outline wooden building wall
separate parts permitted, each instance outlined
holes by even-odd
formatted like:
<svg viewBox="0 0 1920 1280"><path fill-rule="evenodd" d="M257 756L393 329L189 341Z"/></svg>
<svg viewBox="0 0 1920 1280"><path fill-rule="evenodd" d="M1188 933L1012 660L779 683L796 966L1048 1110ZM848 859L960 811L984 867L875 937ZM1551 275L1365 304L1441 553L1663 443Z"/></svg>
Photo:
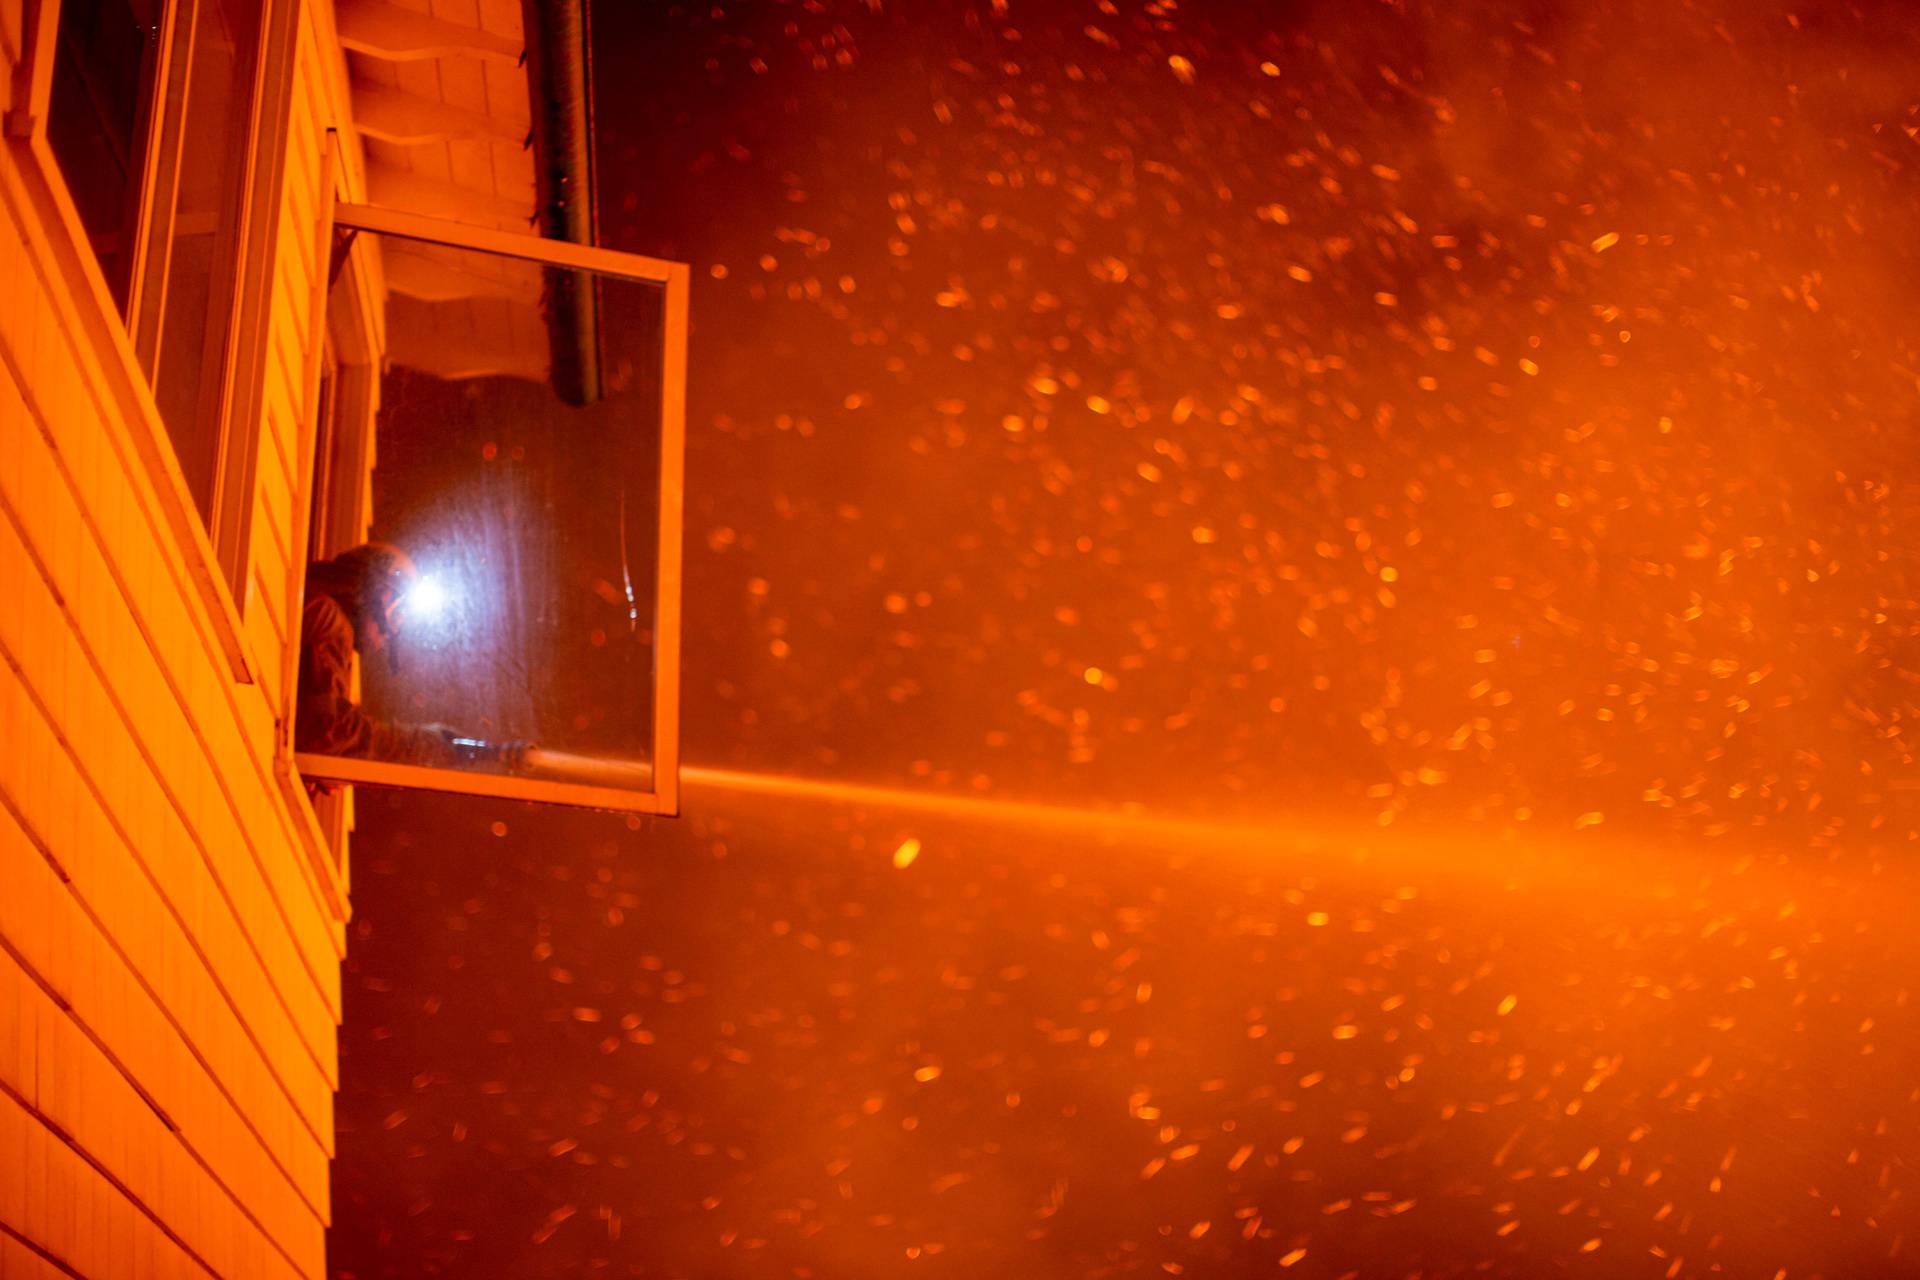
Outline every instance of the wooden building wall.
<svg viewBox="0 0 1920 1280"><path fill-rule="evenodd" d="M282 185L251 556L244 599L225 605L194 578L212 551L183 524L166 435L71 227L18 140L0 150L0 640L0 1277L285 1277L323 1274L344 927L342 882L307 841L304 814L275 768L276 725L285 705L285 646L298 638L288 593L305 518L299 499L314 345L314 279L326 269L318 229L325 177L352 195L356 157L323 166L327 127L346 121L346 77L328 3L300 5L285 181ZM22 0L0 0L0 93L9 93L23 40ZM239 680L219 622L234 615L251 682Z"/></svg>

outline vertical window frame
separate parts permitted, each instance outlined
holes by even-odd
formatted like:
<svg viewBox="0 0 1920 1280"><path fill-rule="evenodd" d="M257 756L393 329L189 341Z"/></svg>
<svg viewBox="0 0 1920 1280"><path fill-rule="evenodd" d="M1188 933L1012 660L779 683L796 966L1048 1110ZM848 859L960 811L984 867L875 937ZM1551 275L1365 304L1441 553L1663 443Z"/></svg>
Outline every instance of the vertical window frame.
<svg viewBox="0 0 1920 1280"><path fill-rule="evenodd" d="M252 528L259 451L265 432L265 385L272 334L273 305L303 3L314 0L261 0L265 6L252 97L232 278L233 292L225 356L213 402L219 461L215 473L209 532L229 586L244 612L252 555Z"/></svg>
<svg viewBox="0 0 1920 1280"><path fill-rule="evenodd" d="M313 251L316 270L308 305L307 366L303 371L302 402L296 428L296 474L289 534L286 598L289 604L275 721L274 772L296 820L308 857L338 919L349 918L350 861L346 855L353 819L351 791L347 789L331 812L314 801L294 762L294 717L301 646L300 624L311 521L300 517L311 510L315 477L322 460L316 455L323 436L320 414L329 408L323 401L322 384L329 361L334 361L336 375L340 372L333 332L336 318L329 305L332 289L333 210L337 199L340 137L331 127L323 135L319 166ZM336 403L342 391L337 377L332 396ZM347 324L363 319L357 307Z"/></svg>

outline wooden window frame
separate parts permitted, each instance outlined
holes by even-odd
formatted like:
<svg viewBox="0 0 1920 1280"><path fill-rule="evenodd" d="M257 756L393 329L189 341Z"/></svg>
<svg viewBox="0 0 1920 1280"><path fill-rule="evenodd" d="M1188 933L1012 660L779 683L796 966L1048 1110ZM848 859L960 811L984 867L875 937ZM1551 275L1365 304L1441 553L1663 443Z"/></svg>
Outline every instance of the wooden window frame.
<svg viewBox="0 0 1920 1280"><path fill-rule="evenodd" d="M346 846L353 822L351 790L340 796L338 808L328 815L316 804L294 762L293 736L300 648L300 624L305 568L309 553L310 514L321 439L322 379L335 343L336 318L330 306L332 283L333 210L337 192L340 139L336 129L324 133L319 169L313 251L316 270L309 303L308 364L303 372L302 403L296 429L296 478L289 537L286 595L290 605L279 687L283 703L276 707L274 772L297 825L304 849L337 919L350 918L350 867ZM356 298L350 314L340 318L341 335L363 362L371 360L375 336L358 331L374 324L371 298ZM364 380L371 381L378 375L369 369ZM336 402L343 389L335 385Z"/></svg>
<svg viewBox="0 0 1920 1280"><path fill-rule="evenodd" d="M690 270L686 264L606 249L502 231L376 206L340 203L333 206L331 224L335 228L476 251L662 287L664 312L661 358L660 479L654 605L652 791L472 772L302 752L291 756L297 778L412 788L666 816L679 813L679 701L687 327ZM298 696L293 681L286 690L290 705Z"/></svg>
<svg viewBox="0 0 1920 1280"><path fill-rule="evenodd" d="M225 305L232 308L214 421L197 425L219 436L211 515L203 518L155 400L152 338L140 323L154 302L140 288L155 223L149 200L166 147L144 147L126 311L115 302L46 132L62 0L24 0L21 57L15 68L3 131L54 243L54 271L63 276L75 308L74 331L90 348L153 485L165 522L174 532L221 658L235 681L252 684L263 655L251 654L243 626L244 586L251 559L251 523L268 347L267 318L270 312L301 0L264 0L236 231L238 249ZM202 0L168 0L152 90L164 100L172 76L177 8ZM148 114L150 137L164 137L170 128L164 103Z"/></svg>

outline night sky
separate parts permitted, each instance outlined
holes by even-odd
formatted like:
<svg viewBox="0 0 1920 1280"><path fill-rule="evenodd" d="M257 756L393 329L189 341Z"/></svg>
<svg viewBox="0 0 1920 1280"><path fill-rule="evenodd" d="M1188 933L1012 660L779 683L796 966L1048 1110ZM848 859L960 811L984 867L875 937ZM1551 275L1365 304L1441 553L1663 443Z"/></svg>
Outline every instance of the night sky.
<svg viewBox="0 0 1920 1280"><path fill-rule="evenodd" d="M341 1277L1607 1276L1870 1277L1920 1274L1920 1025L1913 1008L1920 632L1916 300L1920 295L1920 36L1903 4L810 3L600 6L594 13L602 239L694 266L683 725L690 763L951 796L951 810L764 796L690 781L676 821L363 791L355 843L332 1267ZM1115 813L1195 818L1128 829ZM1079 820L1000 801L1098 811Z"/></svg>

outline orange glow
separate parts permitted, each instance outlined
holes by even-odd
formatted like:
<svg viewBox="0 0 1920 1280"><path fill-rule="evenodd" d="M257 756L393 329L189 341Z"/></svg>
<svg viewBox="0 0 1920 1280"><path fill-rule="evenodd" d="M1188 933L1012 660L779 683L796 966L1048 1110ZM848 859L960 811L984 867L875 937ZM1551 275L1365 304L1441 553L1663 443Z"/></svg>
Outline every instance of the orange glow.
<svg viewBox="0 0 1920 1280"><path fill-rule="evenodd" d="M916 788L839 782L831 780L689 765L681 768L682 783L689 789L843 805L854 805L893 812L930 814L953 818L1017 826L1072 827L1181 836L1192 839L1253 837L1262 834L1262 828L1251 825L1235 826L1149 816L1142 809L1111 811L952 794Z"/></svg>
<svg viewBox="0 0 1920 1280"><path fill-rule="evenodd" d="M342 1213L363 1274L406 1261L715 1276L1138 1277L1873 1277L1911 1273L1920 1232L1916 867L1920 838L1920 458L1915 37L1902 6L1526 2L1261 5L1119 0L894 5L602 7L600 83L647 87L602 103L606 235L695 264L688 495L687 752L681 823L526 819L474 856L464 812L364 798L347 1051Z"/></svg>

